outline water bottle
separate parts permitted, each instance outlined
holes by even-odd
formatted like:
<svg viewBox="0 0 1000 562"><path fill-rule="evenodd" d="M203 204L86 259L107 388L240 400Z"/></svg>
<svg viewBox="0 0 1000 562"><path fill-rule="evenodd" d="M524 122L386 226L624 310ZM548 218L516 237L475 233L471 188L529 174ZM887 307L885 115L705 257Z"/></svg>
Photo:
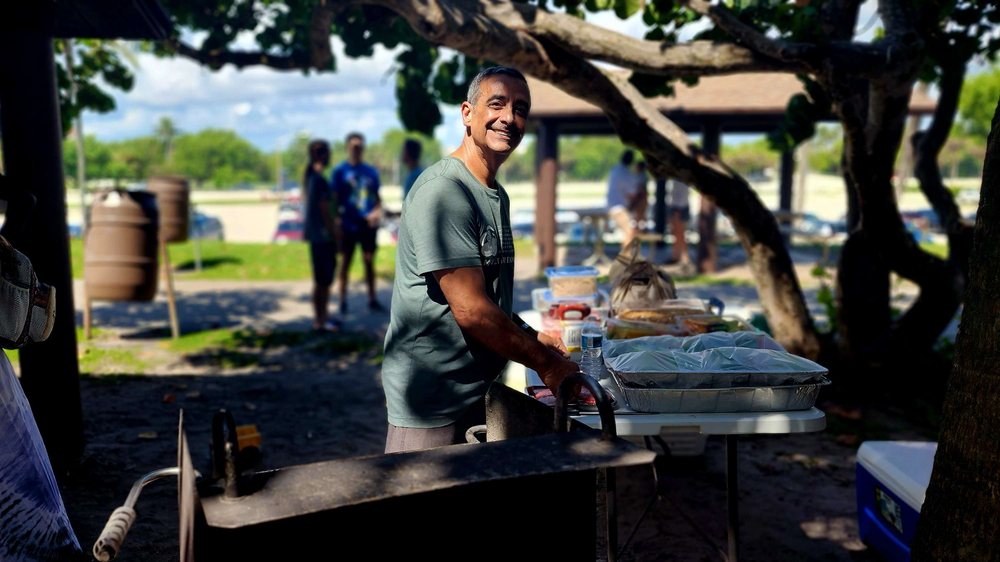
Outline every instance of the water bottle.
<svg viewBox="0 0 1000 562"><path fill-rule="evenodd" d="M583 372L596 380L600 380L603 376L602 344L603 336L599 322L591 318L584 324L581 335L581 345L583 356L580 365Z"/></svg>

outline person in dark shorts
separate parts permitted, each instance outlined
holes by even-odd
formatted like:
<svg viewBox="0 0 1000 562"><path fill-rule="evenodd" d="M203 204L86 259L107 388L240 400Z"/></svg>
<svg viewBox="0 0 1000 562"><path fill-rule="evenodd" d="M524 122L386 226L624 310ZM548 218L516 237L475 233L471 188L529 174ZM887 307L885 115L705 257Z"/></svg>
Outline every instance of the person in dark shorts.
<svg viewBox="0 0 1000 562"><path fill-rule="evenodd" d="M309 162L304 173L303 187L304 191L304 238L309 242L314 282L312 297L315 315L313 328L319 330L333 330L339 327L339 322L329 320L328 313L329 296L337 261L338 243L340 236L340 222L336 215L337 198L323 174L330 161L330 147L325 141L315 140L308 145Z"/></svg>
<svg viewBox="0 0 1000 562"><path fill-rule="evenodd" d="M669 263L680 263L685 264L690 263L685 233L690 216L689 203L689 186L677 180L671 180L670 197L670 218L671 230L675 238L675 242L672 248L672 253Z"/></svg>
<svg viewBox="0 0 1000 562"><path fill-rule="evenodd" d="M375 168L363 162L365 143L363 136L359 133L350 133L346 139L348 159L335 168L331 177L331 185L339 200L343 224L342 261L339 278L340 286L340 309L342 314L347 313L348 274L355 247L361 245L364 263L370 310L380 312L386 309L376 300L375 291L374 259L378 223L381 216L381 201L378 193L380 185L378 174Z"/></svg>

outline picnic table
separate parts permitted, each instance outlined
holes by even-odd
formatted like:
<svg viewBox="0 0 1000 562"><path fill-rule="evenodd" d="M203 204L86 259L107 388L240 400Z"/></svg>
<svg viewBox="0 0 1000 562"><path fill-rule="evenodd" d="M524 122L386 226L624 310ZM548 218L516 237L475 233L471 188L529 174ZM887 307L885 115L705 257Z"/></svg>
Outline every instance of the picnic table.
<svg viewBox="0 0 1000 562"><path fill-rule="evenodd" d="M807 410L780 412L716 413L641 413L630 410L613 379L607 377L599 381L616 400L615 421L618 437L640 439L652 451L654 441L665 447L660 435L674 428L697 428L703 435L720 435L725 437L726 461L728 548L723 550L689 518L684 518L730 562L738 562L739 548L738 460L736 447L738 436L747 435L807 433L823 431L826 426L825 413L814 407ZM512 362L501 378L503 384L523 392L527 387L544 385L536 372ZM662 497L658 471L654 469L655 492L622 548L623 553L649 509ZM533 310L517 313L520 318L536 329L541 329L541 313ZM572 418L596 430L602 426L598 414L580 414Z"/></svg>
<svg viewBox="0 0 1000 562"><path fill-rule="evenodd" d="M585 242L589 236L593 236L593 250L592 254L581 262L582 265L589 266L597 266L610 264L612 260L606 256L604 240L603 236L607 227L608 214L606 208L601 207L599 208L592 208L572 209L580 218L583 223L587 226L584 236Z"/></svg>

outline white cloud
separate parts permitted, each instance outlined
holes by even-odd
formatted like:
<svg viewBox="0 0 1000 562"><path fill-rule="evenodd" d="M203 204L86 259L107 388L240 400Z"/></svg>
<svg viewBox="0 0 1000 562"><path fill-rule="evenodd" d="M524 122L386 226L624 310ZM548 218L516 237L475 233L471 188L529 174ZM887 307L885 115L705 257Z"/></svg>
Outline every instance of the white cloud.
<svg viewBox="0 0 1000 562"><path fill-rule="evenodd" d="M353 91L320 95L315 97L314 100L324 105L347 107L360 107L374 105L376 102L376 95L371 89L367 88Z"/></svg>
<svg viewBox="0 0 1000 562"><path fill-rule="evenodd" d="M246 102L242 102L233 106L232 111L235 115L242 116L249 114L252 109L252 104Z"/></svg>
<svg viewBox="0 0 1000 562"><path fill-rule="evenodd" d="M279 71L264 67L251 67L239 70L229 65L215 72L183 57L164 59L145 53L140 54L134 89L128 93L115 93L118 109L107 115L85 114L84 130L110 140L150 134L160 116L170 116L182 131L193 132L207 127L232 128L261 148L269 151L279 137L304 129L312 130L317 137L336 139L356 128L372 139L378 139L386 130L400 126L392 76L396 57L405 47L394 49L376 48L372 58L351 59L345 56L342 41L333 37L330 42L336 58L337 72L303 74L299 71ZM647 29L639 14L622 21L611 11L588 15L588 21L632 36L641 37ZM446 148L458 146L464 133L456 106L442 106L443 124L437 128L436 135ZM868 0L862 5L858 24L859 30L876 18L864 35L870 37L878 26L874 0ZM234 48L253 49L253 43L249 34L240 34ZM194 45L200 45L206 34L185 32L182 38ZM697 26L690 26L681 37L688 40L697 30ZM450 57L454 52L443 48L444 56Z"/></svg>

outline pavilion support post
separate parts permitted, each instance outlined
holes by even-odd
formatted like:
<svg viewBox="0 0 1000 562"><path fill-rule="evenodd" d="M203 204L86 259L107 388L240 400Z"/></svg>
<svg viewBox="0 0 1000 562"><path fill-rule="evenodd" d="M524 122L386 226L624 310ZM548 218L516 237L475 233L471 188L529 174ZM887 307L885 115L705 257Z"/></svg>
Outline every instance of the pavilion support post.
<svg viewBox="0 0 1000 562"><path fill-rule="evenodd" d="M655 181L655 187L654 220L654 230L656 234L660 235L660 240L656 245L662 247L664 244L663 237L665 236L667 228L667 205L666 201L667 195L666 179L658 178Z"/></svg>
<svg viewBox="0 0 1000 562"><path fill-rule="evenodd" d="M26 25L21 29L0 29L0 134L3 140L4 169L10 186L28 191L36 197L36 205L22 232L9 241L30 259L38 279L56 289L56 321L51 335L45 342L29 344L20 351L21 382L53 466L59 471L82 454L83 438L74 305L63 171L61 122L57 95L52 32L43 25ZM40 16L36 22L46 21Z"/></svg>
<svg viewBox="0 0 1000 562"><path fill-rule="evenodd" d="M790 231L792 223L792 207L793 181L795 166L794 153L791 151L785 151L781 153L780 170L779 197L780 218L779 222L786 245L790 242Z"/></svg>
<svg viewBox="0 0 1000 562"><path fill-rule="evenodd" d="M699 238L696 254L697 258L698 270L703 273L711 273L716 271L717 267L718 251L716 231L717 215L716 205L706 197L702 196L698 222ZM702 149L707 154L716 156L719 152L721 129L719 123L710 121L703 124L702 135Z"/></svg>
<svg viewBox="0 0 1000 562"><path fill-rule="evenodd" d="M556 258L555 238L556 230L556 199L558 164L558 127L552 120L542 119L538 125L536 144L536 182L535 239L537 251L539 270L549 267L555 266Z"/></svg>

